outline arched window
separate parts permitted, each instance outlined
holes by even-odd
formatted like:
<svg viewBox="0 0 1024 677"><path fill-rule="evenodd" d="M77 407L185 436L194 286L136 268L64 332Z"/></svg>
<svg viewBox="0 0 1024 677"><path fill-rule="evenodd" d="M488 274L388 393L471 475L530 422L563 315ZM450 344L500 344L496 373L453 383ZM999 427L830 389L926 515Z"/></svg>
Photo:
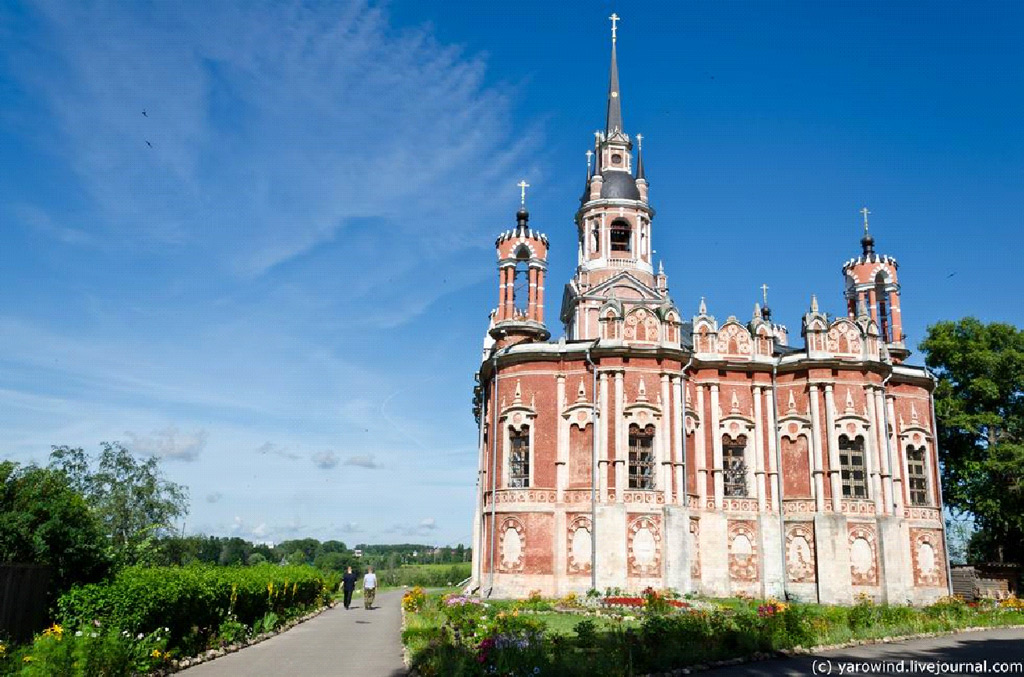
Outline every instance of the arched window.
<svg viewBox="0 0 1024 677"><path fill-rule="evenodd" d="M888 343L895 339L891 335L891 328L892 324L890 311L886 289L886 279L883 273L879 272L876 276L875 281L875 295L877 306L877 315L880 334L882 340Z"/></svg>
<svg viewBox="0 0 1024 677"><path fill-rule="evenodd" d="M526 488L530 486L530 426L524 426L518 430L509 427L510 441L509 474L508 486L514 488Z"/></svg>
<svg viewBox="0 0 1024 677"><path fill-rule="evenodd" d="M632 232L629 223L621 220L617 220L612 223L610 232L611 252L632 252Z"/></svg>
<svg viewBox="0 0 1024 677"><path fill-rule="evenodd" d="M528 249L524 246L519 248L516 255L517 260L514 273L513 292L513 303L516 313L525 317L529 301L529 260L530 254Z"/></svg>
<svg viewBox="0 0 1024 677"><path fill-rule="evenodd" d="M591 235L591 252L595 253L599 252L600 248L600 232L599 227L596 222L595 222L592 228Z"/></svg>
<svg viewBox="0 0 1024 677"><path fill-rule="evenodd" d="M907 449L907 469L911 504L915 506L924 506L928 504L927 478L925 468L925 446L916 447L910 446Z"/></svg>
<svg viewBox="0 0 1024 677"><path fill-rule="evenodd" d="M740 435L735 438L724 434L723 439L722 455L724 486L724 495L728 497L744 497L748 496L747 479L747 468L745 460L745 453L747 442L745 435Z"/></svg>
<svg viewBox="0 0 1024 677"><path fill-rule="evenodd" d="M867 483L865 465L864 439L861 435L852 439L845 435L841 435L839 439L839 451L843 498L867 498Z"/></svg>
<svg viewBox="0 0 1024 677"><path fill-rule="evenodd" d="M654 489L654 456L653 452L654 426L649 425L641 429L637 424L631 424L629 428L629 489Z"/></svg>

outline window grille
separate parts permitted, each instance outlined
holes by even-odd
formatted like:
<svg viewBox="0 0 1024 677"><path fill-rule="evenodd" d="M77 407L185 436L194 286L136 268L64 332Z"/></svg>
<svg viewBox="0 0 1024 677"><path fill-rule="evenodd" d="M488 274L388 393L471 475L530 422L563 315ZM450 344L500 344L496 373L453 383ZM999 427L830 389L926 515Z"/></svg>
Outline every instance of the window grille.
<svg viewBox="0 0 1024 677"><path fill-rule="evenodd" d="M922 506L928 505L927 490L927 482L925 468L925 447L907 447L907 467L911 505Z"/></svg>
<svg viewBox="0 0 1024 677"><path fill-rule="evenodd" d="M734 439L726 434L723 438L723 463L724 495L728 497L748 497L747 478L747 466L745 460L745 451L747 444L746 436L741 435Z"/></svg>
<svg viewBox="0 0 1024 677"><path fill-rule="evenodd" d="M654 456L653 451L654 427L650 425L641 430L638 425L631 425L629 431L629 489L654 489Z"/></svg>
<svg viewBox="0 0 1024 677"><path fill-rule="evenodd" d="M528 425L519 430L510 429L510 440L511 444L510 465L509 488L528 488L530 484L530 430Z"/></svg>
<svg viewBox="0 0 1024 677"><path fill-rule="evenodd" d="M839 449L842 489L843 498L867 498L867 484L865 468L864 438L858 435L854 440L842 434L839 439Z"/></svg>

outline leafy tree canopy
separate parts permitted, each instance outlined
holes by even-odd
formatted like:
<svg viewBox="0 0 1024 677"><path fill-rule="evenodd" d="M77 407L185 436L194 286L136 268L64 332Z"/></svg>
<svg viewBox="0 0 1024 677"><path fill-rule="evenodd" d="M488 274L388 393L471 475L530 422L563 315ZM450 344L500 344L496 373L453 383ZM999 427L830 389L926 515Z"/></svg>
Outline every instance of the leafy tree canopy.
<svg viewBox="0 0 1024 677"><path fill-rule="evenodd" d="M103 577L109 568L106 552L106 541L100 524L81 495L74 491L66 477L60 472L30 465L23 467L9 461L0 462L0 562L50 565L54 582L50 591L53 598L77 583L93 582Z"/></svg>
<svg viewBox="0 0 1024 677"><path fill-rule="evenodd" d="M1024 330L1002 323L983 324L973 317L954 322L942 322L930 327L921 348L926 354L926 363L939 378L935 398L945 503L952 511L973 514L978 532L970 553L973 558L1024 561Z"/></svg>
<svg viewBox="0 0 1024 677"><path fill-rule="evenodd" d="M156 457L140 460L118 442L104 443L97 458L92 460L81 448L62 446L52 448L50 467L62 471L95 511L109 537L112 557L119 566L150 562L155 554L155 539L172 531L174 521L187 513L187 488L164 479Z"/></svg>

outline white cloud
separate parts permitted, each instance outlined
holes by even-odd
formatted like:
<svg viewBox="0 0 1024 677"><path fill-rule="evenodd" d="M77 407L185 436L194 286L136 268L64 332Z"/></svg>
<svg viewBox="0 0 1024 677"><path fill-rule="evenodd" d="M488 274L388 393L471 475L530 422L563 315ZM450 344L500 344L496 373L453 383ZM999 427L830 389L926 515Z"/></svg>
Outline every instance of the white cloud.
<svg viewBox="0 0 1024 677"><path fill-rule="evenodd" d="M223 498L223 494L220 492L215 492L207 494L206 499L207 503L217 503Z"/></svg>
<svg viewBox="0 0 1024 677"><path fill-rule="evenodd" d="M207 431L201 429L188 433L182 433L174 426L169 426L161 430L154 431L148 435L141 436L131 431L125 431L125 444L132 452L155 456L168 460L175 460L189 462L197 460L206 443L208 435Z"/></svg>
<svg viewBox="0 0 1024 677"><path fill-rule="evenodd" d="M256 448L256 453L262 455L272 455L295 461L301 457L297 454L290 451L286 448L270 442L265 442Z"/></svg>
<svg viewBox="0 0 1024 677"><path fill-rule="evenodd" d="M424 519L420 521L419 526L421 529L430 530L435 530L437 527L435 519L433 517L429 517Z"/></svg>
<svg viewBox="0 0 1024 677"><path fill-rule="evenodd" d="M368 469L379 469L384 466L375 460L373 455L355 455L347 458L344 462L344 466L349 466L360 467Z"/></svg>
<svg viewBox="0 0 1024 677"><path fill-rule="evenodd" d="M314 463L318 468L326 470L331 469L337 466L339 462L338 456L332 451L331 450L314 453L311 458Z"/></svg>

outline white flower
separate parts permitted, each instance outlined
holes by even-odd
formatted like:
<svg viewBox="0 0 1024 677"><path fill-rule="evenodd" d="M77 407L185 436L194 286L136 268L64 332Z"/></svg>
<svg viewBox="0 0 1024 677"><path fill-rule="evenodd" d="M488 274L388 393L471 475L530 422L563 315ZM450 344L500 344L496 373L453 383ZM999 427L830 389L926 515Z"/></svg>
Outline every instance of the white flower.
<svg viewBox="0 0 1024 677"><path fill-rule="evenodd" d="M90 637L94 638L98 637L98 633L92 632L94 633L90 633Z"/></svg>
<svg viewBox="0 0 1024 677"><path fill-rule="evenodd" d="M136 637L137 640L140 640L144 638L144 634L140 632Z"/></svg>
<svg viewBox="0 0 1024 677"><path fill-rule="evenodd" d="M76 637L81 637L83 634L84 633L80 630L77 630L75 634Z"/></svg>

